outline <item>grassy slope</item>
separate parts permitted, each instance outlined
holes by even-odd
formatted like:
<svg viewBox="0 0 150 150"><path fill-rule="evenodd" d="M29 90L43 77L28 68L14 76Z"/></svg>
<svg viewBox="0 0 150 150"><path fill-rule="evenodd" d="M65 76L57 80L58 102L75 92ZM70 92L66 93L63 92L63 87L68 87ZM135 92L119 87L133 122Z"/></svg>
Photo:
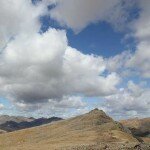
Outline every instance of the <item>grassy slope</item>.
<svg viewBox="0 0 150 150"><path fill-rule="evenodd" d="M140 128L145 125L147 125L146 128L148 125L149 124L150 126L150 118L145 118L141 119L136 118L132 119L124 120L120 121L120 122L125 125L129 127L133 128L133 127L138 129L139 128Z"/></svg>
<svg viewBox="0 0 150 150"><path fill-rule="evenodd" d="M150 137L148 139L148 135L150 136L150 118L145 118L141 119L136 118L132 119L124 120L120 121L123 125L129 128L132 132L134 134L137 136L141 136L146 138L147 140L149 139L150 142ZM147 135L147 139L146 137Z"/></svg>
<svg viewBox="0 0 150 150"><path fill-rule="evenodd" d="M66 120L61 121L48 125L17 131L0 135L0 150L42 150L40 149L47 150L51 150L62 147L71 146L93 144L97 144L101 142L136 142L138 141L129 134L124 132L122 126L119 124L115 122L110 118L106 116L104 112L97 110L91 112L84 115L73 118Z"/></svg>

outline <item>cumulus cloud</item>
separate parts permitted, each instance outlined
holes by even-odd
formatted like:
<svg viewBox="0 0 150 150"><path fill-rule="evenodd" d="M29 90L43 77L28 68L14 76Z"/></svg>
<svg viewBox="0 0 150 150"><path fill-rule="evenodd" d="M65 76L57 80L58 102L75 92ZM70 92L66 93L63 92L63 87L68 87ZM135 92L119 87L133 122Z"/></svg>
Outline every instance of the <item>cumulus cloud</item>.
<svg viewBox="0 0 150 150"><path fill-rule="evenodd" d="M18 101L22 103L33 103L46 102L50 99L54 99L58 102L63 96L67 95L80 94L86 96L103 96L111 94L116 91L116 86L119 82L119 78L117 74L113 73L103 76L103 72L105 71L105 63L103 58L99 56L89 55L82 54L81 52L68 46L67 39L65 31L52 29L42 34L36 33L29 37L29 36L22 34L15 37L15 39L9 42L7 46L1 55L0 66L0 85L1 89L0 92L6 97L14 101Z"/></svg>
<svg viewBox="0 0 150 150"><path fill-rule="evenodd" d="M131 28L133 32L133 35L138 41L136 48L137 47L136 51L132 58L130 59L128 63L128 67L135 68L136 68L137 72L138 70L140 74L141 75L145 78L150 78L150 49L149 51L150 43L150 14L150 1L144 0L140 0L139 3L139 8L141 9L140 13L139 18L133 21L130 27Z"/></svg>
<svg viewBox="0 0 150 150"><path fill-rule="evenodd" d="M43 12L44 14L44 9L42 5L34 6L30 0L12 0L14 1L6 0L1 0L0 3L0 43L0 49L4 47L13 37L22 32L24 34L32 34L33 32L37 32L40 28L40 21L39 23L38 18Z"/></svg>
<svg viewBox="0 0 150 150"><path fill-rule="evenodd" d="M45 0L46 4L50 3L55 5L50 11L50 16L54 19L58 21L61 25L66 26L72 29L76 32L79 32L87 26L92 23L96 23L100 21L105 21L113 25L117 29L126 27L132 31L131 35L139 42L136 47L136 51L131 58L131 53L125 52L112 58L110 58L107 67L110 71L118 71L122 66L127 69L120 73L124 76L128 76L130 74L143 76L145 79L150 77L149 69L150 71L149 64L150 56L148 48L149 48L150 33L149 26L150 22L149 15L149 1L145 0L137 0L139 1L131 0L127 1L121 0L115 0L111 2L111 4L109 0L96 0L92 1L88 0L69 0L71 1L63 0ZM130 10L135 7L139 9L139 17L132 18L132 12L130 15Z"/></svg>
<svg viewBox="0 0 150 150"><path fill-rule="evenodd" d="M100 21L104 21L114 24L112 25L117 25L117 28L121 27L123 24L127 19L127 14L124 10L125 5L124 6L122 5L127 3L124 2L119 0L114 0L110 2L109 0L68 0L70 1L64 0L55 0L55 5L56 5L50 12L51 17L56 20L61 24L73 29L76 32L80 32L80 31L91 23L96 23ZM132 0L130 4L133 3Z"/></svg>
<svg viewBox="0 0 150 150"><path fill-rule="evenodd" d="M146 117L149 113L150 102L149 98L150 94L150 89L148 88L143 88L142 85L138 85L134 83L131 80L130 82L129 80L127 89L120 89L117 94L116 94L109 96L106 97L106 102L104 103L104 107L106 111L107 111L111 114L115 116L116 115L123 117L130 116L128 117L135 116L133 117L137 116Z"/></svg>
<svg viewBox="0 0 150 150"><path fill-rule="evenodd" d="M138 2L138 6L140 10L140 13L138 19L137 19L132 22L131 27L134 32L134 36L139 39L142 40L150 40L150 15L149 17L150 9L150 1L146 0L139 0Z"/></svg>
<svg viewBox="0 0 150 150"><path fill-rule="evenodd" d="M71 108L76 108L79 112L83 112L87 111L86 105L83 101L82 98L74 95L86 96L91 97L95 96L100 97L105 97L107 100L103 108L114 113L124 111L128 114L134 114L146 113L150 104L148 99L150 95L149 88L143 88L139 85L135 85L132 81L128 82L128 86L127 89L122 89L118 93L117 86L120 82L120 77L118 74L122 75L133 69L140 73L143 77L147 78L150 77L149 67L150 62L149 43L150 38L149 33L149 2L145 0L142 1L138 0L141 10L139 18L133 21L130 27L133 36L138 39L137 50L132 54L128 51L105 60L102 56L98 56L85 54L69 46L67 41L66 32L62 30L58 30L50 28L46 33L39 33L40 27L39 17L45 13L49 13L51 17L59 22L62 26L66 26L72 29L76 32L79 32L91 23L96 23L100 21L106 21L116 27L123 27L128 19L129 14L126 10L134 5L134 1L128 1L128 4L124 1L114 0L110 2L110 0L54 0L44 0L35 5L34 6L30 0L17 0L13 1L7 0L0 0L0 47L1 51L0 56L0 95L12 101L17 108L28 111L29 110L38 110L38 114L42 114L44 110L49 110L49 113L53 112L59 112L61 113ZM49 12L45 8L50 4L55 5ZM4 106L0 105L0 109Z"/></svg>
<svg viewBox="0 0 150 150"><path fill-rule="evenodd" d="M116 73L112 73L105 76L102 75L105 70L105 64L104 59L100 56L89 55L85 55L73 48L69 47L66 51L64 58L65 58L65 63L64 67L67 77L66 83L70 84L69 89L73 89L73 94L75 90L78 93L83 94L87 96L101 96L108 95L111 93L116 91L115 85L119 84L120 79L118 75Z"/></svg>
<svg viewBox="0 0 150 150"><path fill-rule="evenodd" d="M106 68L111 72L116 72L120 71L120 73L123 68L123 70L127 67L126 64L128 62L132 55L130 52L131 51L125 51L120 54L116 55L112 57L110 57L107 59L106 60L106 65L107 63Z"/></svg>
<svg viewBox="0 0 150 150"><path fill-rule="evenodd" d="M1 20L0 29L0 33L1 41L0 45L3 49L0 56L0 95L12 101L17 107L24 108L39 108L40 103L44 105L46 103L55 107L80 107L84 105L82 101L77 97L69 97L72 95L79 94L85 96L105 96L113 93L117 90L116 87L120 80L119 76L115 73L110 73L106 75L103 75L106 69L106 65L102 56L86 55L75 49L68 46L66 32L62 30L58 30L50 28L46 33L39 33L40 27L39 17L45 13L47 5L55 2L47 0L40 2L35 5L34 6L30 0L16 0L12 2L2 0L0 3L0 22ZM92 9L96 6L94 2ZM109 8L113 4L109 3ZM59 3L63 3L63 1L59 1ZM104 14L103 9L101 14ZM82 22L79 26L82 27ZM79 7L79 0L77 3ZM105 3L103 1L99 4ZM84 0L81 4L84 4Z"/></svg>
<svg viewBox="0 0 150 150"><path fill-rule="evenodd" d="M62 93L61 89L60 89L62 81L61 82L62 70L62 57L64 53L66 48L67 40L64 31L51 30L43 35L38 34L34 34L30 37L22 35L18 36L14 40L9 43L1 55L0 67L1 85L2 93L10 95L10 97L14 97L16 100L25 101L30 103L35 102L34 100L38 101L43 100L47 100L48 98L59 97ZM59 95L58 93L59 90Z"/></svg>
<svg viewBox="0 0 150 150"><path fill-rule="evenodd" d="M4 105L2 104L0 104L0 110L4 108Z"/></svg>
<svg viewBox="0 0 150 150"><path fill-rule="evenodd" d="M83 108L87 105L85 104L87 103L83 102L82 97L78 96L63 96L60 100L50 99L49 99L47 103L42 103L44 104L38 103L34 104L30 103L32 104L21 103L23 102L18 102L15 104L20 110L24 111L28 110L32 112L37 109L37 108L42 110L45 109L43 110L48 109L55 110L55 109L59 110L64 109L69 109L73 108L78 109Z"/></svg>
<svg viewBox="0 0 150 150"><path fill-rule="evenodd" d="M57 101L59 102L52 100L54 99L49 99L49 102L51 106L59 108L74 108L78 109L86 106L87 105L83 102L81 97L77 96L65 96L60 100L62 101Z"/></svg>
<svg viewBox="0 0 150 150"><path fill-rule="evenodd" d="M140 74L141 75L146 78L150 78L150 51L149 49L150 45L148 41L147 42L145 41L141 42L140 42L137 47L137 49L135 53L127 63L127 66L133 68L135 68Z"/></svg>
<svg viewBox="0 0 150 150"><path fill-rule="evenodd" d="M145 78L149 78L150 74L149 69L150 71L149 64L150 56L148 48L149 48L150 33L149 26L150 22L149 15L149 1L145 0L134 1L128 1L120 0L122 1L115 0L111 2L106 0L96 0L92 1L88 0L75 0L77 1L71 0L70 1L64 0L56 0L54 1L48 1L56 5L50 11L51 17L56 20L62 25L64 25L74 30L75 32L79 32L87 26L92 23L96 23L100 21L105 21L112 24L114 26L119 29L123 26L130 29L132 32L133 37L137 39L139 43L136 47L136 52L131 56L130 52L125 52L121 54L109 59L107 67L110 71L118 71L122 66L127 69L121 72L122 76L127 76L130 74L143 76ZM135 7L140 9L139 13L139 17L133 19L130 15L130 9L134 8Z"/></svg>
<svg viewBox="0 0 150 150"><path fill-rule="evenodd" d="M26 116L42 117L44 116L48 117L53 116L59 116L65 118L71 117L75 115L80 114L86 111L87 113L87 105L84 101L83 103L83 97L77 96L63 96L63 98L58 101L58 100L53 99L49 99L47 103L38 103L30 104L19 102L15 103L13 107L17 108L20 114L26 114Z"/></svg>

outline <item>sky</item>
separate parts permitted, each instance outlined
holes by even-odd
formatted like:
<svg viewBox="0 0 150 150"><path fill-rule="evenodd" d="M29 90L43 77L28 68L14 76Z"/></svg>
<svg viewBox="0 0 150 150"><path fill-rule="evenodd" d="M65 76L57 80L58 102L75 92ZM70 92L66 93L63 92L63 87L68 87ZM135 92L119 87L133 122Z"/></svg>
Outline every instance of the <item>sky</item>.
<svg viewBox="0 0 150 150"><path fill-rule="evenodd" d="M149 117L150 111L150 42L150 0L111 0L95 0L17 0L1 0L0 3L0 92L0 114L3 114L32 117L46 117L57 116L67 118L85 113L96 107L103 110L116 120L137 117Z"/></svg>

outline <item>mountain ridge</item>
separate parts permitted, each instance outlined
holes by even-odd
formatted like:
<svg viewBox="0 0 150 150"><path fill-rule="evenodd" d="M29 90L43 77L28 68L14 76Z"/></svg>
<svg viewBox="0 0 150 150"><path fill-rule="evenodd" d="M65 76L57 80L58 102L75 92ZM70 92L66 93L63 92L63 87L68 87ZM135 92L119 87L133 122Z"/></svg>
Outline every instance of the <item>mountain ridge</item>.
<svg viewBox="0 0 150 150"><path fill-rule="evenodd" d="M93 145L100 148L101 150L103 146L109 146L113 150L117 150L123 146L127 147L128 146L132 145L133 147L137 144L139 144L139 141L129 132L131 131L127 129L120 123L115 121L110 117L105 114L106 113L100 110L96 109L85 114L70 118L71 119L62 120L55 122L51 124L47 124L43 126L34 127L32 128L15 131L10 133L2 134L0 136L0 148L3 150L9 150L9 147L12 147L12 150L20 149L24 150L28 150L29 146L31 150L38 150L45 149L43 150L56 149L62 149L66 150L67 148L70 149L81 147L82 150L82 146L88 147L93 146ZM146 147L145 150L147 150Z"/></svg>
<svg viewBox="0 0 150 150"><path fill-rule="evenodd" d="M28 121L29 122L34 120L36 118L33 118L29 117L31 118L20 116L14 116L4 115L0 115L0 124L2 124L8 121L13 121L18 123L24 121Z"/></svg>
<svg viewBox="0 0 150 150"><path fill-rule="evenodd" d="M42 118L34 119L36 118L19 117L21 116L17 117L13 116L3 115L4 116L0 116L0 129L7 132L10 132L23 129L28 128L29 128L42 125L44 124L53 123L51 122L62 120L62 118L56 117L46 118ZM4 133L2 132L0 132L0 133Z"/></svg>

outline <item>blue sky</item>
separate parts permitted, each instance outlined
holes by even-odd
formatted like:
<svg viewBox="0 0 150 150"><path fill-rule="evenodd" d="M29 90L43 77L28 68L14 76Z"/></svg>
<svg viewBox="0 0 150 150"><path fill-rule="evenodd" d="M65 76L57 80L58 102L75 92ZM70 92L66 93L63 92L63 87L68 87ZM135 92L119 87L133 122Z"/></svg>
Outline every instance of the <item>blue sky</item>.
<svg viewBox="0 0 150 150"><path fill-rule="evenodd" d="M45 32L51 27L58 29L62 29L67 31L67 34L69 45L75 48L76 48L86 54L102 55L104 57L108 57L113 56L117 54L119 54L125 50L135 51L135 43L134 38L130 38L126 41L125 39L124 41L125 36L128 31L124 31L126 30L120 32L114 29L109 23L105 22L99 22L95 24L91 24L84 28L81 32L77 33L70 29L69 28L60 26L56 21L52 19L48 16L43 16L40 18L41 24L42 22L41 31L44 32Z"/></svg>
<svg viewBox="0 0 150 150"><path fill-rule="evenodd" d="M0 37L2 40L0 43L1 54L0 69L0 114L21 115L38 117L45 116L51 116L55 115L64 117L68 117L87 112L96 107L105 111L116 119L135 117L148 117L150 103L149 99L150 92L150 63L149 42L150 31L148 26L150 19L148 16L149 14L148 2L144 0L134 1L115 0L111 3L107 0L91 0L73 0L60 2L59 0L54 1L48 0L39 1L35 0L31 3L27 3L23 0L20 1L16 0L12 4L7 0L2 5L0 20L2 20L0 27ZM24 7L20 14L18 13L23 5ZM11 18L15 19L9 25ZM11 8L11 5L15 5L15 8Z"/></svg>

